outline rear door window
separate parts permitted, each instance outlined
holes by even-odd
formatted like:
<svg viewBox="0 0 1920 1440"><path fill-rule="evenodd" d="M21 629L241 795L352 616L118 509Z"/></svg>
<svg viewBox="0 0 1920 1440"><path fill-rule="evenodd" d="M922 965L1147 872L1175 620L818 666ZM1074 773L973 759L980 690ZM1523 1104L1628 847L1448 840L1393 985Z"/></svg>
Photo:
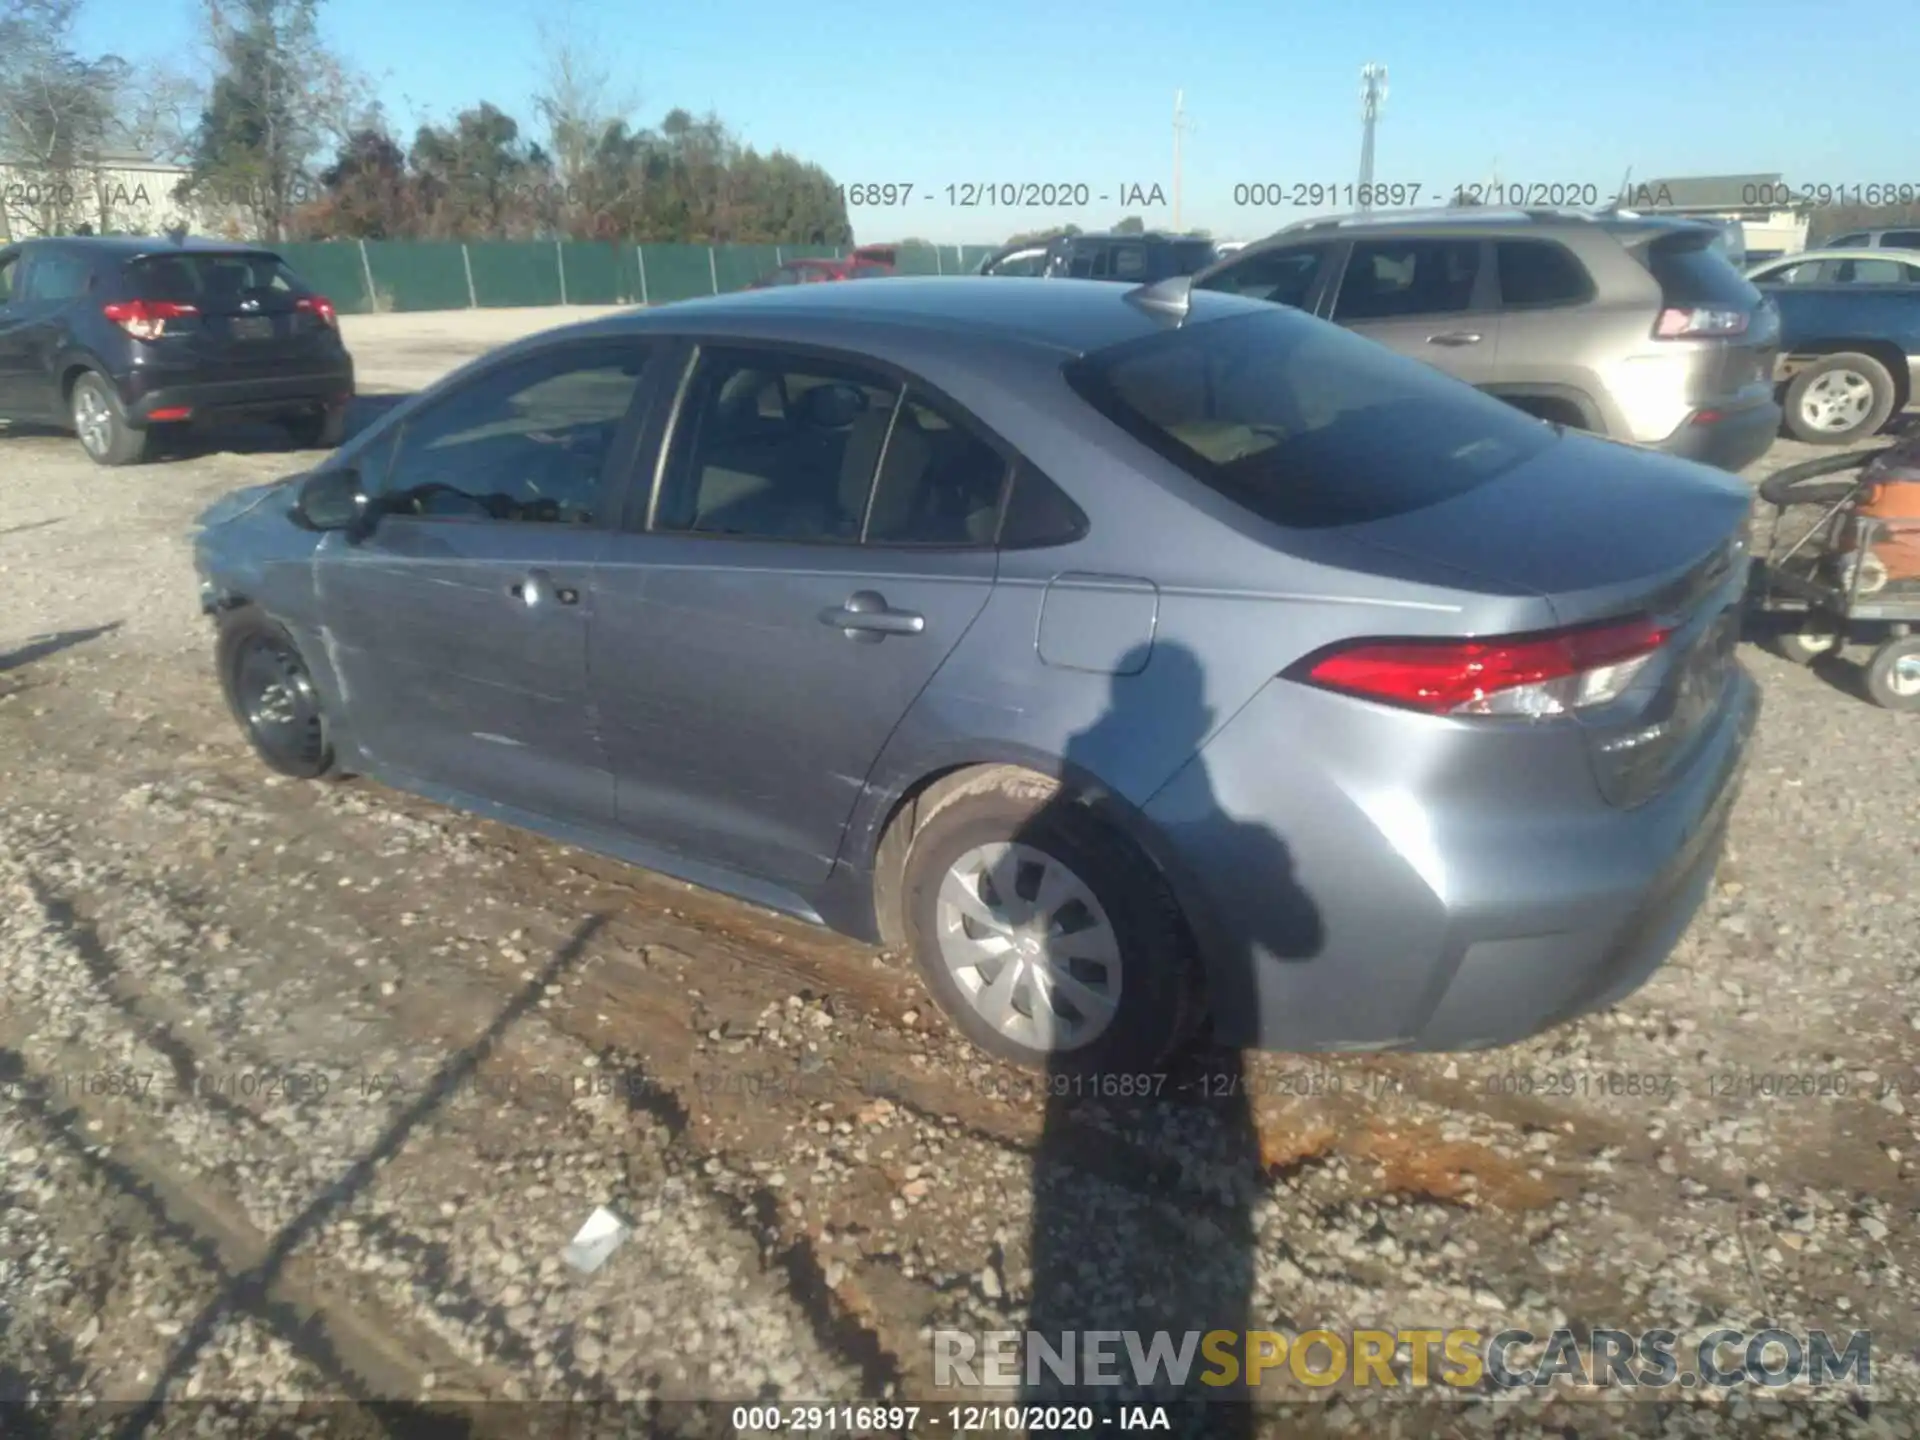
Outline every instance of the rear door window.
<svg viewBox="0 0 1920 1440"><path fill-rule="evenodd" d="M1498 241L1495 248L1501 304L1508 308L1533 308L1583 303L1595 293L1586 270L1567 248L1551 241Z"/></svg>
<svg viewBox="0 0 1920 1440"><path fill-rule="evenodd" d="M1350 323L1452 313L1470 309L1482 248L1480 240L1410 239L1363 240L1354 243L1333 312L1335 322Z"/></svg>
<svg viewBox="0 0 1920 1440"><path fill-rule="evenodd" d="M1070 362L1065 373L1078 393L1109 419L1188 473L1270 522L1300 528L1362 523L1424 508L1487 483L1558 442L1553 431L1519 411L1359 336L1277 307L1248 315L1169 330Z"/></svg>
<svg viewBox="0 0 1920 1440"><path fill-rule="evenodd" d="M1871 285L1896 284L1904 283L1906 267L1894 260L1862 259L1858 260L1839 260L1832 262L1837 283Z"/></svg>
<svg viewBox="0 0 1920 1440"><path fill-rule="evenodd" d="M84 256L56 251L41 251L34 255L26 278L25 299L42 302L60 302L74 298L86 292L91 280L91 265Z"/></svg>
<svg viewBox="0 0 1920 1440"><path fill-rule="evenodd" d="M1920 230L1896 230L1885 232L1882 238L1882 246L1897 248L1920 248Z"/></svg>

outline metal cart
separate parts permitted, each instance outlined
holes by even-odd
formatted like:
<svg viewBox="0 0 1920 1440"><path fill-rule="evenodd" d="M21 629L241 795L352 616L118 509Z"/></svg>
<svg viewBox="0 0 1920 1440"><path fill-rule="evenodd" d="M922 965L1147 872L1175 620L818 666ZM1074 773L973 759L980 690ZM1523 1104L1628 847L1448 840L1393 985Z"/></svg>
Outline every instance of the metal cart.
<svg viewBox="0 0 1920 1440"><path fill-rule="evenodd" d="M1873 645L1864 674L1868 696L1887 709L1920 711L1920 573L1920 436L1871 450L1824 456L1778 471L1759 486L1760 499L1774 508L1772 534L1756 571L1755 598L1762 613L1792 623L1778 636L1781 653L1802 664L1856 645Z"/></svg>

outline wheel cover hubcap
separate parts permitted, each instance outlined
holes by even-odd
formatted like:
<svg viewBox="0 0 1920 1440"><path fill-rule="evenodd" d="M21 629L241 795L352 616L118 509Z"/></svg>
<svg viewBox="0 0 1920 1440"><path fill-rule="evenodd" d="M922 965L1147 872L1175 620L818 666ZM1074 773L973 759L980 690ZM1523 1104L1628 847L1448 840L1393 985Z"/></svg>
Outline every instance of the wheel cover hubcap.
<svg viewBox="0 0 1920 1440"><path fill-rule="evenodd" d="M981 1018L1007 1039L1041 1052L1062 1052L1088 1045L1111 1026L1121 999L1122 969L1118 941L1107 913L1086 883L1063 863L1032 845L1009 842L978 846L959 857L943 878L937 898L937 938L940 957L956 987Z"/></svg>
<svg viewBox="0 0 1920 1440"><path fill-rule="evenodd" d="M74 418L76 431L84 447L93 455L104 454L108 448L111 418L103 398L93 385L83 385L76 393L74 400Z"/></svg>
<svg viewBox="0 0 1920 1440"><path fill-rule="evenodd" d="M1800 409L1804 422L1811 427L1827 431L1846 430L1862 422L1871 411L1874 397L1873 387L1867 376L1845 369L1827 372L1810 383L1801 398Z"/></svg>
<svg viewBox="0 0 1920 1440"><path fill-rule="evenodd" d="M1920 653L1901 656L1889 667L1888 686L1895 694L1905 698L1920 694Z"/></svg>
<svg viewBox="0 0 1920 1440"><path fill-rule="evenodd" d="M298 657L282 646L260 640L249 646L241 657L236 676L236 692L250 733L261 749L276 759L309 765L320 757L323 740L320 707L312 683Z"/></svg>

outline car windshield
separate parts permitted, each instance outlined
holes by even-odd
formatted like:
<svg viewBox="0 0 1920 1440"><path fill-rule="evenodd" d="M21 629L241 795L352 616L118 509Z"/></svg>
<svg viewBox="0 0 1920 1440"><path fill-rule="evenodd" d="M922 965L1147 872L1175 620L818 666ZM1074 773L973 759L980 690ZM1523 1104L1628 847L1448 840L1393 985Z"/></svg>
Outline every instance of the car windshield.
<svg viewBox="0 0 1920 1440"><path fill-rule="evenodd" d="M1070 361L1067 378L1081 396L1114 422L1205 483L1272 523L1301 528L1361 523L1425 508L1477 487L1513 469L1556 442L1555 430L1424 365L1344 331L1280 309L1183 327Z"/></svg>
<svg viewBox="0 0 1920 1440"><path fill-rule="evenodd" d="M263 292L293 293L301 287L282 261L270 254L252 253L186 253L151 256L133 261L128 268L129 277L144 299L203 305Z"/></svg>

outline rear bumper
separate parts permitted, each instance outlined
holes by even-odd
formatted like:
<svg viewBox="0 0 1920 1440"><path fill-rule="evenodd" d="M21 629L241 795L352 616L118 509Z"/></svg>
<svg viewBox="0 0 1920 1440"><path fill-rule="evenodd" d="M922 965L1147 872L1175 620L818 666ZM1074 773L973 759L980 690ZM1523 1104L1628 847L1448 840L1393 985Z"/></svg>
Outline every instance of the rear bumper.
<svg viewBox="0 0 1920 1440"><path fill-rule="evenodd" d="M1516 740L1508 792L1487 798L1488 774L1470 777L1481 798L1447 790L1453 776L1430 776L1425 797L1383 771L1380 747L1394 732L1338 698L1264 691L1146 809L1179 858L1175 881L1196 921L1216 1031L1225 1044L1280 1050L1469 1050L1514 1043L1578 1015L1613 1004L1643 984L1672 951L1710 887L1759 707L1759 687L1736 666L1726 700L1681 777L1655 799L1632 810L1604 807L1546 734ZM1275 760L1296 742L1316 764L1293 773ZM1565 789L1531 783L1550 766L1567 777Z"/></svg>
<svg viewBox="0 0 1920 1440"><path fill-rule="evenodd" d="M136 425L147 425L156 411L189 410L192 422L213 424L228 423L253 418L296 414L350 398L354 392L354 374L351 360L344 357L339 365L303 370L295 374L268 373L240 380L200 381L175 375L152 375L137 371L127 381L123 398L129 419Z"/></svg>
<svg viewBox="0 0 1920 1440"><path fill-rule="evenodd" d="M1693 416L1669 437L1651 447L1677 457L1692 460L1729 471L1739 471L1765 455L1779 433L1782 417L1781 407L1771 400L1732 411L1698 413L1719 415L1717 419L1700 423Z"/></svg>

